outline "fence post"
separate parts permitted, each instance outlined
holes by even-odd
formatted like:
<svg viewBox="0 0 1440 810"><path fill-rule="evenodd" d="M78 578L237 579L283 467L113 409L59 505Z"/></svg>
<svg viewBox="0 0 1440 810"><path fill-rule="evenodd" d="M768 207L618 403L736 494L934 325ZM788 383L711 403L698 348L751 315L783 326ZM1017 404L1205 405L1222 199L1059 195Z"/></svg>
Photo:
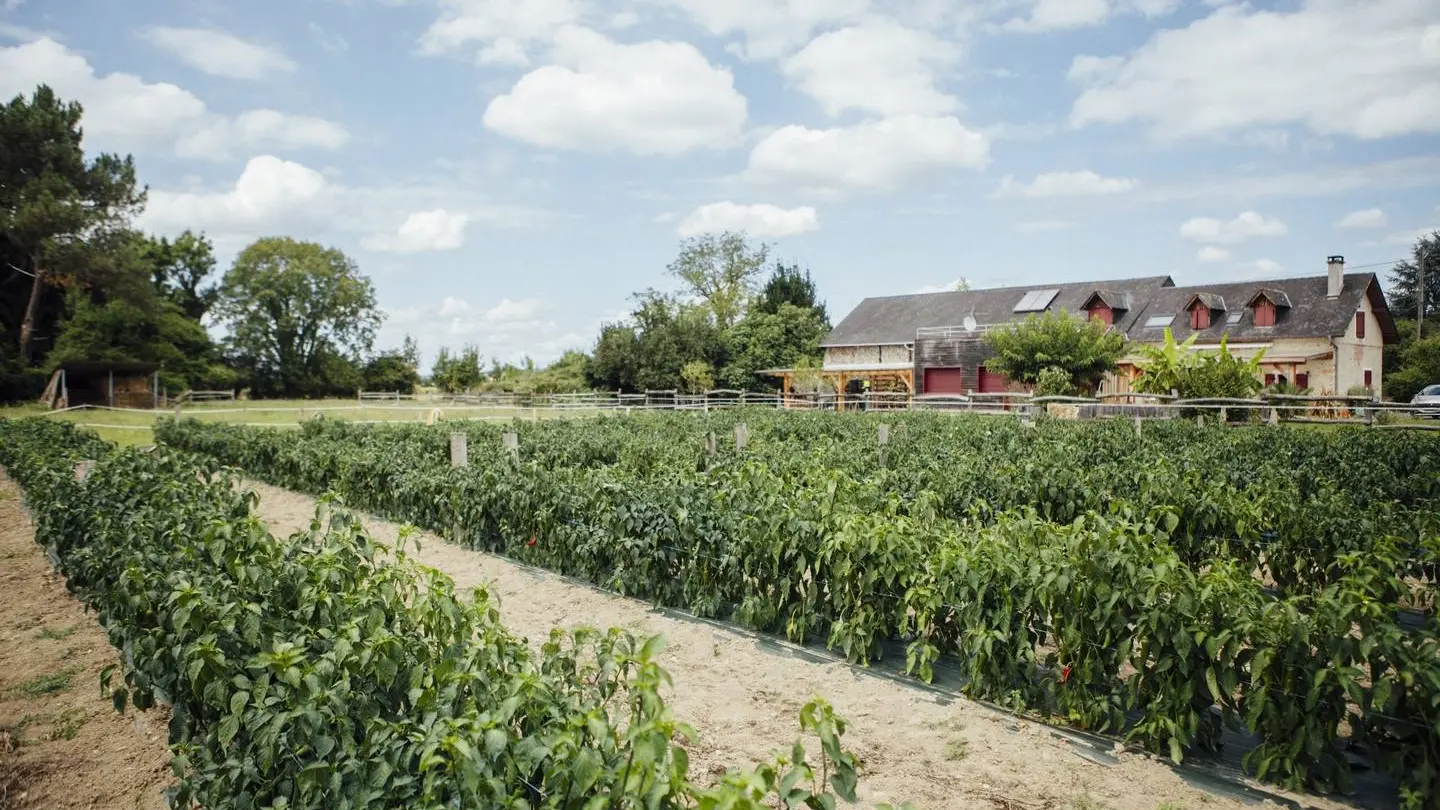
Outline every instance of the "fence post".
<svg viewBox="0 0 1440 810"><path fill-rule="evenodd" d="M468 438L466 434L462 432L450 433L450 454L452 467L463 467L468 465Z"/></svg>
<svg viewBox="0 0 1440 810"><path fill-rule="evenodd" d="M1138 414L1134 418L1135 433L1137 438L1142 438L1142 419Z"/></svg>
<svg viewBox="0 0 1440 810"><path fill-rule="evenodd" d="M1222 405L1219 412L1219 420L1222 425L1228 422L1228 408Z"/></svg>
<svg viewBox="0 0 1440 810"><path fill-rule="evenodd" d="M1279 422L1278 409L1273 407L1269 411L1268 420L1269 424L1274 425L1278 425Z"/></svg>

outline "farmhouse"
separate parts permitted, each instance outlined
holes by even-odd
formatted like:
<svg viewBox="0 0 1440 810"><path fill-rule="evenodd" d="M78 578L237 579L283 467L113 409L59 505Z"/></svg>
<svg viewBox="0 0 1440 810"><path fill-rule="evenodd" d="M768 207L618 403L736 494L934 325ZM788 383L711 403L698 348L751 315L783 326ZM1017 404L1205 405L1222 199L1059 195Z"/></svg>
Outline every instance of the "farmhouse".
<svg viewBox="0 0 1440 810"><path fill-rule="evenodd" d="M834 328L824 341L823 377L840 392L853 393L862 388L918 394L994 393L1015 389L1011 382L984 367L991 353L983 338L987 332L1044 311L1064 310L1106 323L1137 343L1161 344L1167 326L1178 342L1197 334L1195 349L1215 348L1224 337L1231 352L1244 358L1263 351L1261 368L1265 384L1287 381L1320 393L1341 393L1358 385L1382 395L1382 350L1399 339L1375 273L1344 273L1344 257L1331 256L1326 275L1181 287L1165 276L866 298ZM1134 357L1125 357L1101 387L1104 393L1128 392L1137 373ZM781 370L786 392L792 389L794 371Z"/></svg>

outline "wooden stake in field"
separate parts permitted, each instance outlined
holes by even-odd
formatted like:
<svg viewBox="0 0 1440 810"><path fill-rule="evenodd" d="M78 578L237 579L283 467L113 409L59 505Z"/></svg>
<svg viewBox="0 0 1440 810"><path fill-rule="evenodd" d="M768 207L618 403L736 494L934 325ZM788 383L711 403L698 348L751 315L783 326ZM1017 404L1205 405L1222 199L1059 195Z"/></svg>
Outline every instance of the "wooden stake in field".
<svg viewBox="0 0 1440 810"><path fill-rule="evenodd" d="M519 450L518 433L511 431L507 431L502 434L502 446L510 455L513 461L517 464L519 463Z"/></svg>
<svg viewBox="0 0 1440 810"><path fill-rule="evenodd" d="M737 451L743 451L748 443L748 426L744 423L740 423L735 426L735 445Z"/></svg>
<svg viewBox="0 0 1440 810"><path fill-rule="evenodd" d="M885 423L881 423L878 429L878 442L879 464L881 468L885 468L887 464L888 454L888 446L890 438L890 425Z"/></svg>
<svg viewBox="0 0 1440 810"><path fill-rule="evenodd" d="M461 467L468 466L468 438L466 434L462 432L450 433L450 455L452 467Z"/></svg>

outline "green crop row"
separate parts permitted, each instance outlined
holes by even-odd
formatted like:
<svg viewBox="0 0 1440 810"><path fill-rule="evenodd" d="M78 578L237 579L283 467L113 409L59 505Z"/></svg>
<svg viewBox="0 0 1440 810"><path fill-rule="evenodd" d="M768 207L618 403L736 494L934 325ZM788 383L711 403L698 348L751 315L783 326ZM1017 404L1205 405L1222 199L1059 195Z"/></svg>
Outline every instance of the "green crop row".
<svg viewBox="0 0 1440 810"><path fill-rule="evenodd" d="M712 789L689 782L686 746L696 732L673 718L658 693L669 677L655 664L660 638L639 639L621 631L555 630L538 653L505 630L484 590L461 595L447 577L410 559L403 541L393 549L370 539L354 516L332 501L323 502L308 532L273 538L250 512L254 497L214 462L164 448L151 453L115 450L62 423L0 421L0 461L22 485L37 523L37 540L51 549L70 588L96 613L125 662L102 676L118 708L170 705L169 737L178 784L169 795L172 808L432 808L473 807L610 809L806 807L833 810L837 796L854 800L858 761L839 747L845 724L818 698L800 713L801 730L819 739L821 753L812 765L802 744L751 772L730 772ZM74 464L83 457L97 462L81 481Z"/></svg>
<svg viewBox="0 0 1440 810"><path fill-rule="evenodd" d="M1041 478L1033 503L1016 494L1006 510L976 501L959 517L948 497L916 484L917 461L859 474L839 461L853 437L827 438L811 417L753 419L752 446L710 457L682 438L673 420L589 422L522 432L519 462L500 447L499 427L460 425L472 438L469 467L449 467L446 428L309 424L299 435L231 426L163 423L156 434L165 442L212 455L278 485L314 492L337 491L357 506L448 533L464 544L590 580L606 588L806 641L818 640L862 663L900 639L908 644L907 668L925 678L942 655L960 662L969 694L1031 709L1089 729L1119 733L1179 760L1187 749L1216 749L1228 724L1260 739L1245 761L1254 774L1293 786L1344 790L1351 779L1344 746L1364 747L1376 763L1401 779L1410 806L1431 800L1440 782L1440 629L1433 612L1411 628L1397 621L1396 605L1434 587L1398 563L1420 553L1423 568L1437 560L1435 536L1349 535L1330 553L1323 580L1276 596L1263 586L1241 544L1219 544L1198 556L1183 523L1196 515L1167 502L1158 488L1144 505L1096 491L1097 506L1056 516ZM980 446L995 440L1069 442L1070 460L1086 435L1073 426L1021 428L984 420L957 420L936 429ZM1044 468L1060 448L1043 446L1044 453L1004 461ZM1224 441L1231 433L1174 431L1169 438ZM1387 515L1381 503L1350 531L1367 532ZM621 440L648 428L661 434L626 446ZM1093 440L1116 439L1114 426L1097 426ZM914 416L904 423L913 435L932 426ZM839 418L838 432L874 422Z"/></svg>

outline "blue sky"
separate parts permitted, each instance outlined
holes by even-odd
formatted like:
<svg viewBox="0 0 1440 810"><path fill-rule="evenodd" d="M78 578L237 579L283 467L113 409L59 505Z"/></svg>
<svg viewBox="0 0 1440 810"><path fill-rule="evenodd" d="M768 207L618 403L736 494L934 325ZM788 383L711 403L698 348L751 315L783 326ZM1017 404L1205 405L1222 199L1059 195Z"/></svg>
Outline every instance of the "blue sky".
<svg viewBox="0 0 1440 810"><path fill-rule="evenodd" d="M670 286L664 272L683 235L740 227L812 271L836 318L864 297L944 288L963 276L975 287L1168 273L1182 283L1323 273L1326 255L1344 254L1351 268L1403 258L1419 231L1440 226L1440 12L1434 0L1300 0L1242 3L1213 0L181 0L0 0L0 93L28 92L40 81L85 104L88 145L134 153L151 199L139 225L157 234L204 229L226 260L255 237L283 233L341 246L374 279L387 319L382 346L414 333L427 353L472 342L490 357L551 359L567 348L589 348L600 323L624 313L634 290Z"/></svg>

